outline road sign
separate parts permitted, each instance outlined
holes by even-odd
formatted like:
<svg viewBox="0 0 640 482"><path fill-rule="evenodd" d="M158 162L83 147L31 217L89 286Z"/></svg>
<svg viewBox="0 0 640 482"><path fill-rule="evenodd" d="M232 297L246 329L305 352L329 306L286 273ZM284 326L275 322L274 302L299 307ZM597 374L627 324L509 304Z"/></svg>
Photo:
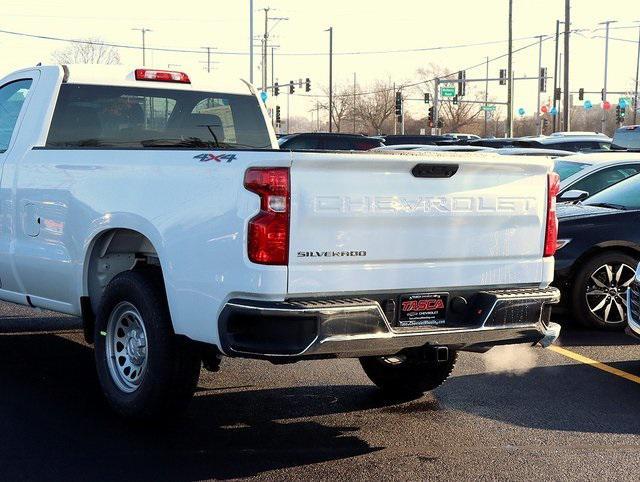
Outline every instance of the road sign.
<svg viewBox="0 0 640 482"><path fill-rule="evenodd" d="M444 97L453 97L456 95L456 91L455 87L441 87L440 92L443 98Z"/></svg>
<svg viewBox="0 0 640 482"><path fill-rule="evenodd" d="M490 112L497 110L496 109L496 105L484 105L479 108L483 111Z"/></svg>

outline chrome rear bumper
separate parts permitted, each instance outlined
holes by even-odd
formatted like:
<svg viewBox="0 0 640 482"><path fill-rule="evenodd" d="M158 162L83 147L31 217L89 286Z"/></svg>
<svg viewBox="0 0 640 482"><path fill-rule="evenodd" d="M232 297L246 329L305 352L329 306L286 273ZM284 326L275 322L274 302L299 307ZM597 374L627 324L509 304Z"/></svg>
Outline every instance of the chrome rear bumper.
<svg viewBox="0 0 640 482"><path fill-rule="evenodd" d="M560 300L560 292L555 288L541 289L478 291L472 295L463 315L464 320L454 327L398 327L394 314L380 297L319 299L278 302L265 302L245 300L231 300L225 307L219 319L220 336L224 353L231 356L277 359L292 359L338 357L354 357L395 354L405 349L426 346L448 346L458 350L485 351L496 345L522 343L539 343L547 347L556 340L560 331L559 325L549 322L550 307Z"/></svg>

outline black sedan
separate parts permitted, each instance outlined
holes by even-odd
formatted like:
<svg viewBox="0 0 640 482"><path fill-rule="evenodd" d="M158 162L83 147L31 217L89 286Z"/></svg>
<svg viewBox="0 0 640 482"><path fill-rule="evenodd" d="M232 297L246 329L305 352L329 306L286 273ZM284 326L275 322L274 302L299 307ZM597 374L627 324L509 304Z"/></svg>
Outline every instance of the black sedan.
<svg viewBox="0 0 640 482"><path fill-rule="evenodd" d="M583 203L558 206L559 230L555 269L555 285L562 290L563 306L569 309L575 320L587 326L608 329L622 329L626 324L626 292L634 277L634 272L640 258L640 176L633 176L591 197Z"/></svg>

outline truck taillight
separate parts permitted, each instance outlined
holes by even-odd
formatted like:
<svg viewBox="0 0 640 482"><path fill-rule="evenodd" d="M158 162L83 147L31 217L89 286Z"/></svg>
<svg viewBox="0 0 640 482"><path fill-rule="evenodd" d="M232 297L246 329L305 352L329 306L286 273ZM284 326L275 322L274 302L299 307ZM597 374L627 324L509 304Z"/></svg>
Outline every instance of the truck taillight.
<svg viewBox="0 0 640 482"><path fill-rule="evenodd" d="M183 72L149 69L135 69L135 79L139 81L155 81L159 82L182 83L189 84L191 83L189 77Z"/></svg>
<svg viewBox="0 0 640 482"><path fill-rule="evenodd" d="M558 221L556 211L556 197L560 189L560 179L558 174L553 172L548 175L547 204L547 209L546 230L544 250L544 257L554 256L557 248L558 226Z"/></svg>
<svg viewBox="0 0 640 482"><path fill-rule="evenodd" d="M290 183L289 168L274 168L250 168L245 172L244 185L246 189L260 195L260 212L248 222L248 257L253 263L272 265L288 265L290 206Z"/></svg>

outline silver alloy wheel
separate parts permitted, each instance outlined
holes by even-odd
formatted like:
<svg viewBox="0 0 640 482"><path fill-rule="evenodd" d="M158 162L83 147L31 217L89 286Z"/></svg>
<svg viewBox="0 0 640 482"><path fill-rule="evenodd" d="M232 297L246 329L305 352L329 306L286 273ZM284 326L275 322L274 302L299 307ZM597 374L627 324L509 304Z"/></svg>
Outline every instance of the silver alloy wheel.
<svg viewBox="0 0 640 482"><path fill-rule="evenodd" d="M603 322L608 324L613 323L619 324L626 321L626 293L627 289L634 279L635 273L633 268L624 263L616 264L612 263L601 266L592 273L587 283L585 296L587 305L592 314Z"/></svg>
<svg viewBox="0 0 640 482"><path fill-rule="evenodd" d="M142 317L136 307L128 302L121 302L113 310L108 321L106 333L106 347L107 363L110 375L112 379L119 389L126 393L131 393L138 389L145 375L147 363L147 335Z"/></svg>

